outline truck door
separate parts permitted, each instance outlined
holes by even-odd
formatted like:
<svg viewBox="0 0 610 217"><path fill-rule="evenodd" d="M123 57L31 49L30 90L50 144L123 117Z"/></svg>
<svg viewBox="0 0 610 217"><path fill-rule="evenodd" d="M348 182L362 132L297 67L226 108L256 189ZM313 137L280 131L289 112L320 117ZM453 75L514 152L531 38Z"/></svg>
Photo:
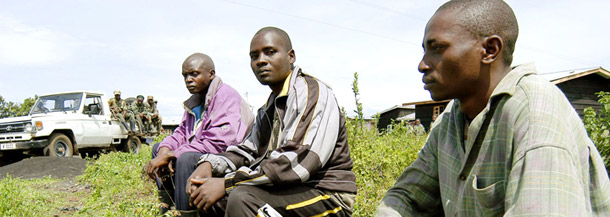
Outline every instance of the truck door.
<svg viewBox="0 0 610 217"><path fill-rule="evenodd" d="M83 114L84 119L82 123L83 127L83 139L81 144L79 144L79 147L104 147L111 143L112 139L111 135L110 114L104 114L103 106L108 106L103 103L100 96L91 95L87 95L84 104Z"/></svg>

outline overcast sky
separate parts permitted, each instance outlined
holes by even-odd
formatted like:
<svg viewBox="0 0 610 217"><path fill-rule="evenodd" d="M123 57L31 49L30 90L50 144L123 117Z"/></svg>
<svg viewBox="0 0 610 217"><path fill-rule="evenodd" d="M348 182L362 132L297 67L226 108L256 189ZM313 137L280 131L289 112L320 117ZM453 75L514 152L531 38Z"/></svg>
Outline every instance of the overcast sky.
<svg viewBox="0 0 610 217"><path fill-rule="evenodd" d="M234 88L256 108L262 105L271 91L268 87L260 85L250 69L248 56L250 40L257 30L266 26L274 26L284 29L291 37L299 66L306 72L320 79L332 87L340 104L351 116L355 107L351 86L354 71L359 73L359 86L365 115L369 116L404 102L430 100L429 93L424 90L417 67L423 53L421 43L426 22L438 7L446 1L438 0L338 0L334 1L228 0L157 1L123 1L103 0L95 1L33 0L23 1L1 0L0 6L0 95L11 101L19 102L28 97L54 92L78 90L94 90L112 94L112 90L122 90L123 98L139 95L153 95L159 102L159 109L165 120L179 119L183 111L181 103L190 96L181 77L181 64L186 57L195 52L207 53L215 62L217 75ZM516 14L520 28L513 64L535 62L540 73L600 66L610 70L610 12L610 0L551 0L519 1L508 1Z"/></svg>

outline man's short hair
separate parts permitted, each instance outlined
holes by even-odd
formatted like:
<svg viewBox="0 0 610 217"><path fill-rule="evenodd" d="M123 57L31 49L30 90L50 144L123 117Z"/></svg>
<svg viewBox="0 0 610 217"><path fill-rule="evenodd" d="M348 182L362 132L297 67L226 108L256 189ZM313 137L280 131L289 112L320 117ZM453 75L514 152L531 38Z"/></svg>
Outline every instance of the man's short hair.
<svg viewBox="0 0 610 217"><path fill-rule="evenodd" d="M502 38L505 45L502 52L503 56L503 60L505 64L510 66L512 62L515 45L518 35L518 25L516 17L510 6L501 0L452 0L441 6L436 12L449 9L455 13L459 23L469 31L477 38L486 37L493 35L497 35Z"/></svg>
<svg viewBox="0 0 610 217"><path fill-rule="evenodd" d="M265 27L256 32L255 36L258 35L262 33L273 32L279 35L282 43L283 45L286 49L288 51L292 50L292 46L290 37L288 35L285 31L279 28L268 26L270 27Z"/></svg>

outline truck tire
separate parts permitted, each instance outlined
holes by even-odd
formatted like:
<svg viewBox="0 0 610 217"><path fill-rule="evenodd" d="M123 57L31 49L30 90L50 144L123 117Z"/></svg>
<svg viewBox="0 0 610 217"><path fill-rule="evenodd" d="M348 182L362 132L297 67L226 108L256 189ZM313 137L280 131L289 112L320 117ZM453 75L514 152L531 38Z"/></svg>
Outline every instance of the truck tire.
<svg viewBox="0 0 610 217"><path fill-rule="evenodd" d="M123 151L129 153L134 153L134 154L138 153L139 150L141 145L141 142L139 138L135 136L129 136L127 140L126 139L123 145Z"/></svg>
<svg viewBox="0 0 610 217"><path fill-rule="evenodd" d="M65 135L60 133L56 133L51 135L47 153L46 154L47 156L58 157L72 157L74 152L72 143L70 139Z"/></svg>

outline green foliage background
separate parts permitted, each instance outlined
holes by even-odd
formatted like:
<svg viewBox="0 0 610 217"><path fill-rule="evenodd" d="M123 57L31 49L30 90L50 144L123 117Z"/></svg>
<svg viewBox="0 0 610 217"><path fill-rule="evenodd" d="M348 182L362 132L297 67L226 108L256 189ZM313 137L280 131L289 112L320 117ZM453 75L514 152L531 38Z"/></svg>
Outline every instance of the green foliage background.
<svg viewBox="0 0 610 217"><path fill-rule="evenodd" d="M160 205L156 196L156 185L142 175L142 168L150 160L151 146L143 145L138 154L121 153L115 152L101 155L99 159L91 161L83 174L75 179L78 183L89 187L90 191L73 193L53 190L52 186L61 180L46 178L29 180L15 179L10 177L0 180L0 216L47 216L53 213L58 213L71 200L78 197L82 207L72 215L79 216L156 216ZM354 207L354 216L373 216L376 207L385 194L406 167L413 162L426 139L426 135L415 135L405 124L397 123L388 132L378 133L375 128L376 123L367 123L362 117L362 106L358 101L357 72L355 75L353 89L357 105L357 116L353 119L348 119L346 124L351 151L358 190ZM596 111L590 108L585 109L585 127L605 161L606 167L610 170L610 92L598 92L602 109ZM15 112L14 104L1 104L0 109L10 108ZM159 142L166 136L162 134L154 140ZM5 103L0 95L0 103ZM177 214L171 211L168 215Z"/></svg>
<svg viewBox="0 0 610 217"><path fill-rule="evenodd" d="M96 160L91 160L83 174L75 179L78 184L88 186L89 190L85 192L80 192L53 191L51 187L62 180L48 178L28 180L9 178L0 180L0 216L48 216L54 213L61 213L61 209L66 207L68 201L77 198L81 206L76 212L69 215L80 216L156 216L160 205L156 196L156 185L150 180L142 176L142 168L150 160L151 146L143 145L138 154L133 154L118 152L103 154ZM357 179L358 191L354 208L354 216L372 216L376 207L388 188L392 186L405 167L411 163L425 140L425 136L418 136L409 131L405 124L396 124L391 131L379 135L374 128L370 129L359 124L354 120L348 120L347 124L349 141ZM154 140L161 141L163 135Z"/></svg>
<svg viewBox="0 0 610 217"><path fill-rule="evenodd" d="M156 195L156 185L150 180L142 176L142 168L151 159L151 146L143 145L138 154L115 152L103 154L96 160L91 159L83 175L74 179L81 185L89 186L90 191L70 194L70 192L54 191L47 187L62 180L47 178L43 179L25 180L9 178L0 181L0 216L46 216L52 213L58 213L64 207L67 199L77 197L82 206L73 216L156 216L160 205ZM416 135L410 131L406 124L397 123L390 130L380 134L375 129L376 123L367 123L363 116L363 106L359 101L358 74L354 72L354 80L352 87L357 106L355 119L348 119L346 124L351 153L354 164L353 170L356 175L356 182L358 187L353 216L372 216L379 202L401 173L416 157L417 153L425 141L425 135ZM26 100L20 106L27 108L26 115L36 98ZM14 103L10 104L1 104L0 108L10 107L10 111L17 111ZM167 135L161 134L153 142L160 142ZM176 214L176 212L171 212L166 215ZM0 102L4 102L0 95Z"/></svg>
<svg viewBox="0 0 610 217"><path fill-rule="evenodd" d="M604 160L605 165L607 170L610 171L610 92L602 92L597 93L599 100L598 100L601 105L601 109L597 111L590 107L584 110L585 114L584 118L585 126L590 137L593 141L601 155Z"/></svg>

